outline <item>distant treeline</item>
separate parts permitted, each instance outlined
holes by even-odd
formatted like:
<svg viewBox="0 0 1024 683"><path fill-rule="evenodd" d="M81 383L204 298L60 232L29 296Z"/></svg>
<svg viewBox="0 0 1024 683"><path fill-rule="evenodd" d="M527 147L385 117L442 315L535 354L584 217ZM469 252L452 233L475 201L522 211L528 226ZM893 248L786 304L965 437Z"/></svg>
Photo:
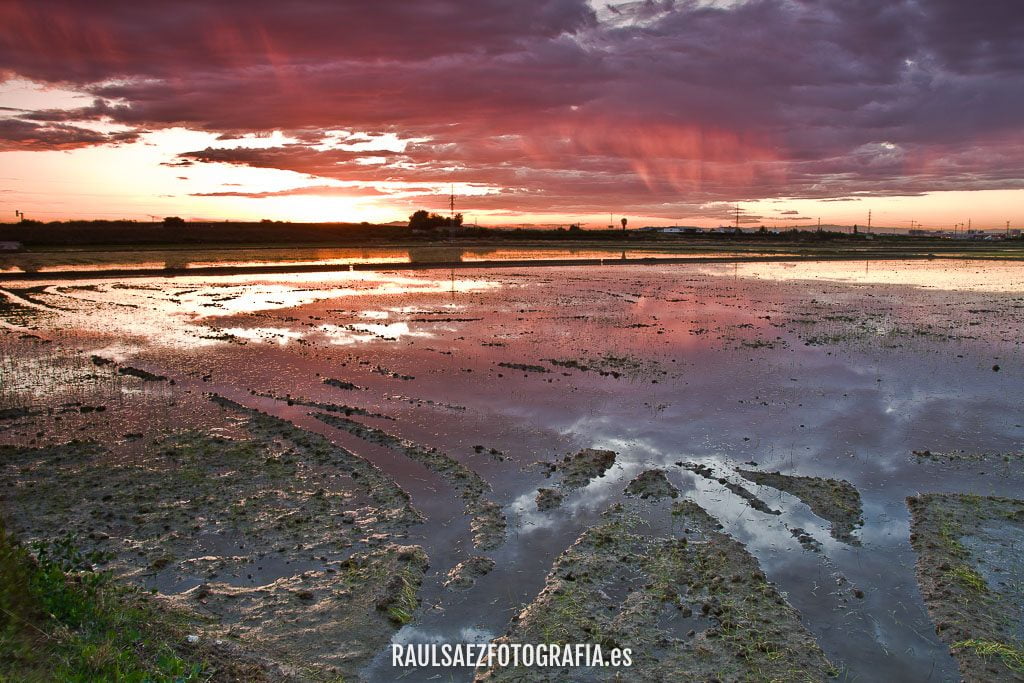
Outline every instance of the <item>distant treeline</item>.
<svg viewBox="0 0 1024 683"><path fill-rule="evenodd" d="M465 241L505 242L524 241L671 242L683 241L714 242L811 242L866 239L865 234L853 235L846 232L793 230L775 234L768 232L676 234L637 230L581 230L577 228L526 228L506 229L471 227L457 225L416 229L407 225L389 225L365 223L299 223L266 221L256 222L187 222L175 216L160 222L114 221L71 221L46 223L29 220L18 223L0 224L0 241L16 241L28 246L149 245L172 244L232 245L245 244L307 244L360 245Z"/></svg>
<svg viewBox="0 0 1024 683"><path fill-rule="evenodd" d="M170 220L161 222L107 221L92 221L40 222L28 221L12 224L0 224L0 241L16 241L28 246L135 245L182 244L358 243L385 243L409 239L411 235L408 227L365 223L293 223L271 222L190 222Z"/></svg>

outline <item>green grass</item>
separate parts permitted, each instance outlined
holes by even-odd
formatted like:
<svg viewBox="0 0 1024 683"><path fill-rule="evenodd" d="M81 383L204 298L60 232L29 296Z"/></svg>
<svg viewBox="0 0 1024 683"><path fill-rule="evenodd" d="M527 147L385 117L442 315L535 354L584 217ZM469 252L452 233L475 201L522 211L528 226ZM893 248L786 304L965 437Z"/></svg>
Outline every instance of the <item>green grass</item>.
<svg viewBox="0 0 1024 683"><path fill-rule="evenodd" d="M184 659L172 645L184 641L185 622L153 605L140 591L115 584L108 573L94 571L92 565L103 558L95 554L83 555L69 539L33 546L34 554L14 542L0 523L0 681L205 681L210 677L204 664Z"/></svg>
<svg viewBox="0 0 1024 683"><path fill-rule="evenodd" d="M387 613L390 619L396 624L403 625L410 623L412 621L413 615L419 603L416 588L407 576L401 575L402 586L393 602L388 608Z"/></svg>
<svg viewBox="0 0 1024 683"><path fill-rule="evenodd" d="M1021 648L994 641L971 639L954 643L953 647L973 650L977 654L983 657L998 656L1006 667L1012 671L1019 673L1024 673L1024 652Z"/></svg>
<svg viewBox="0 0 1024 683"><path fill-rule="evenodd" d="M965 565L960 565L949 570L948 575L964 587L972 591L979 593L983 593L988 592L988 587L983 577L975 570Z"/></svg>
<svg viewBox="0 0 1024 683"><path fill-rule="evenodd" d="M948 518L943 518L939 525L939 539L945 548L952 554L959 557L966 557L968 553L960 541L960 539L963 535L963 529L959 524Z"/></svg>

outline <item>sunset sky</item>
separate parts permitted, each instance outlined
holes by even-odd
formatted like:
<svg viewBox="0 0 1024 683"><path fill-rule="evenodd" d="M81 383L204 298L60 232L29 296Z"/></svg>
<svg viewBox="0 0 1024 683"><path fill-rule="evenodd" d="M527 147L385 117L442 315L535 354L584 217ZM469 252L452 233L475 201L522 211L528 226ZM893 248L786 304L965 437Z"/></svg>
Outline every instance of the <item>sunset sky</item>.
<svg viewBox="0 0 1024 683"><path fill-rule="evenodd" d="M466 219L486 225L583 222L592 229L627 215L631 226L672 223L714 225L730 221L737 202L748 225L864 224L871 209L875 226L950 228L961 220L981 229L1024 225L1024 4L1019 0L669 0L604 4L582 0L277 0L148 2L144 0L1 0L0 5L0 220L13 221L16 209L35 219L164 217L383 222L406 218L415 208L446 209L452 185Z"/></svg>

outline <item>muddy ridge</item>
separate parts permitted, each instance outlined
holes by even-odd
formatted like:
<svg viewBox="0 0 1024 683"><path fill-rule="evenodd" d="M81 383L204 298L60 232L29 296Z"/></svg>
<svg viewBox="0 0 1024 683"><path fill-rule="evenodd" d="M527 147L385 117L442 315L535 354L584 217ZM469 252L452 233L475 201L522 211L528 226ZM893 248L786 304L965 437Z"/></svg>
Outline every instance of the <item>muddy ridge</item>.
<svg viewBox="0 0 1024 683"><path fill-rule="evenodd" d="M283 397L270 393L251 391L252 395L283 402L290 406L295 405L313 408L331 413L340 413L347 416L355 415L393 421L393 417L380 413L376 413L360 407L316 401L287 395Z"/></svg>
<svg viewBox="0 0 1024 683"><path fill-rule="evenodd" d="M951 647L965 681L1024 681L1024 568L1020 560L1020 549L1024 541L1024 500L963 494L923 494L906 499L912 516L911 542L917 554L917 579L939 637Z"/></svg>
<svg viewBox="0 0 1024 683"><path fill-rule="evenodd" d="M374 464L332 443L321 435L298 428L287 421L247 407L218 395L211 395L210 400L224 408L246 415L250 418L250 429L266 438L286 438L313 457L324 463L340 460L340 469L349 473L356 484L374 498L377 503L399 511L396 519L408 523L423 521L422 515L412 507L409 494Z"/></svg>
<svg viewBox="0 0 1024 683"><path fill-rule="evenodd" d="M703 464L690 462L685 463L679 462L678 465L706 479L717 482L734 494L742 498L754 509L763 513L778 516L782 514L779 510L770 507L762 500L743 486L730 481L726 478L716 476L711 468Z"/></svg>
<svg viewBox="0 0 1024 683"><path fill-rule="evenodd" d="M610 668L547 670L500 668L479 672L476 681L560 680L569 681L636 680L825 680L836 672L800 621L799 615L766 580L755 559L738 543L719 531L719 524L696 504L687 500L661 508L661 515L670 516L681 533L677 537L651 536L645 518L652 510L641 513L631 504L615 504L605 513L603 522L588 529L556 560L539 595L516 616L499 643L598 643L604 649L631 648L634 666L620 670Z"/></svg>
<svg viewBox="0 0 1024 683"><path fill-rule="evenodd" d="M806 504L814 514L830 523L830 533L836 540L852 545L860 545L860 541L852 533L863 524L861 497L858 490L849 482L835 479L781 474L777 472L763 472L751 470L737 469L738 474L759 485L768 486L793 495Z"/></svg>
<svg viewBox="0 0 1024 683"><path fill-rule="evenodd" d="M491 487L475 472L449 456L433 448L423 447L413 442L386 432L334 414L315 413L314 417L333 427L344 430L362 439L393 449L422 464L439 475L456 490L466 503L466 512L472 519L471 523L476 547L483 549L492 549L500 545L505 539L506 520L500 506L484 497Z"/></svg>
<svg viewBox="0 0 1024 683"><path fill-rule="evenodd" d="M1007 463L1024 461L1024 451L1005 452L1001 453L985 452L975 452L963 450L945 452L926 450L916 450L911 453L920 461L928 461L944 463L992 463L1003 462Z"/></svg>

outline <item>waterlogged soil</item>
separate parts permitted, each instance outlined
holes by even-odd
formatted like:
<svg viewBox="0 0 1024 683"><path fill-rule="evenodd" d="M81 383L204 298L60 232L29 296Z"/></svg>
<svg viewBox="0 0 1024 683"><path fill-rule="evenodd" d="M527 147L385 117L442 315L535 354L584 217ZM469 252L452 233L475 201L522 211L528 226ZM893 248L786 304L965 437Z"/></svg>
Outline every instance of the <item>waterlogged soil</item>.
<svg viewBox="0 0 1024 683"><path fill-rule="evenodd" d="M397 450L412 460L420 462L443 478L457 490L466 503L466 513L472 518L473 542L480 549L489 550L498 547L505 539L506 520L500 506L484 497L490 486L476 473L449 456L432 448L424 448L416 444L385 432L336 415L318 413L314 417L332 426L346 431L366 440Z"/></svg>
<svg viewBox="0 0 1024 683"><path fill-rule="evenodd" d="M1024 549L1024 501L1006 498L956 494L924 494L907 498L913 519L911 540L918 553L917 573L925 600L939 636L950 645L965 679L971 681L1024 681L1024 565L1021 554Z"/></svg>
<svg viewBox="0 0 1024 683"><path fill-rule="evenodd" d="M0 512L24 540L72 536L87 550L102 550L113 572L195 612L201 640L220 639L280 663L300 678L469 681L480 671L392 668L387 643L487 642L545 619L538 601L555 600L553 581L586 597L551 627L607 626L563 634L593 644L609 632L639 643L635 667L591 674L628 680L674 674L713 678L707 662L720 662L722 680L753 677L751 661L782 678L822 678L832 665L848 680L954 681L962 677L946 636L937 633L914 567L927 550L911 544L907 496L928 493L1018 499L1023 485L1024 269L1014 264L947 260L940 262L794 263L325 273L298 275L5 283L0 294ZM993 594L1012 584L1020 546L1007 526L976 529L959 540L965 551L1007 570L1004 576L972 563ZM620 558L622 582L570 585L556 564L567 557L603 582L609 558L596 546L610 523L645 556ZM696 587L701 561L727 565ZM778 625L763 624L745 611L752 603ZM665 602L647 584L670 586ZM551 679L550 672L527 672L524 680ZM973 647L988 662L1003 655ZM711 592L716 575L729 591Z"/></svg>
<svg viewBox="0 0 1024 683"><path fill-rule="evenodd" d="M355 676L419 604L414 596L429 563L422 547L402 544L410 526L421 521L405 492L369 462L289 423L216 396L210 402L216 427L139 431L107 446L89 439L42 447L0 446L0 460L7 485L2 494L9 529L26 538L58 538L68 534L82 549L102 553L104 568L159 592L203 618L206 638L239 641L255 652L269 655L302 677Z"/></svg>
<svg viewBox="0 0 1024 683"><path fill-rule="evenodd" d="M650 498L657 499L678 497L679 491L668 479L664 470L657 469L644 471L629 483L625 491L626 495L638 497L645 499Z"/></svg>
<svg viewBox="0 0 1024 683"><path fill-rule="evenodd" d="M627 679L648 681L741 680L825 680L836 673L811 634L801 625L799 616L765 577L756 560L736 541L720 531L721 525L691 500L657 507L616 504L557 558L538 597L512 618L511 627L497 643L597 643L608 657L613 649L629 650L634 660ZM569 669L509 667L480 672L477 681L549 680L620 680L623 672L599 667ZM651 534L654 523L664 528L670 518L669 535Z"/></svg>

